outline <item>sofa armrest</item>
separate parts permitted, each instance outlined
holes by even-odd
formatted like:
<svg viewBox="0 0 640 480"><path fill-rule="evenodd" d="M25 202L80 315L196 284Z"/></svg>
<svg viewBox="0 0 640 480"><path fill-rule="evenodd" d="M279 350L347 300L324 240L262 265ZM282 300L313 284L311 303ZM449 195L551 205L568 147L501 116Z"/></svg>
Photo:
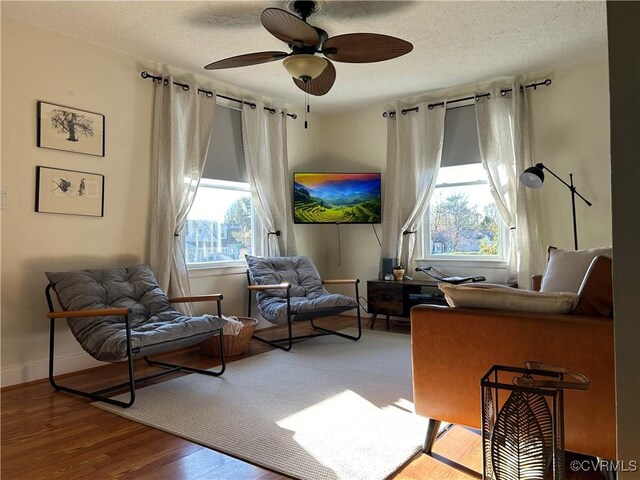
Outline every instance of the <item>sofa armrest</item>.
<svg viewBox="0 0 640 480"><path fill-rule="evenodd" d="M477 428L480 422L480 378L494 365L522 366L527 360L564 366L586 375L592 381L588 391L565 391L566 449L611 459L615 458L615 406L614 383L613 324L610 318L464 308L453 308L419 305L411 310L411 334L414 399L417 413L427 417Z"/></svg>

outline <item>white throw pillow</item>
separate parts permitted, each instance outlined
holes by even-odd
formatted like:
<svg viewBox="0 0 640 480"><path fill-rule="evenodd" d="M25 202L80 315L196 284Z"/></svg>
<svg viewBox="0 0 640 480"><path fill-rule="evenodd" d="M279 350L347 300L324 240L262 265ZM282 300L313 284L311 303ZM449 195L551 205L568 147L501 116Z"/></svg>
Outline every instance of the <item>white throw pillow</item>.
<svg viewBox="0 0 640 480"><path fill-rule="evenodd" d="M541 282L540 292L572 292L577 293L588 269L594 258L601 255L610 257L612 253L611 247L603 247L584 250L566 250L554 248L549 248L549 258L547 266Z"/></svg>
<svg viewBox="0 0 640 480"><path fill-rule="evenodd" d="M484 308L501 310L564 314L569 313L574 309L579 297L576 293L562 292L536 292L498 285L481 283L466 285L457 285L441 283L437 286L444 294L448 305L454 307Z"/></svg>

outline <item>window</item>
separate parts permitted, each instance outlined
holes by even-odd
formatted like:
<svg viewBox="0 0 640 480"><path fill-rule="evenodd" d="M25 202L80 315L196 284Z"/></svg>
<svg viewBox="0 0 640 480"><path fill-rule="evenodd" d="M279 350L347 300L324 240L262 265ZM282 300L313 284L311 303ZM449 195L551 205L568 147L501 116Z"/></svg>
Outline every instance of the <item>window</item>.
<svg viewBox="0 0 640 480"><path fill-rule="evenodd" d="M244 254L254 254L255 237L255 218L246 171L242 141L242 127L240 111L218 105L216 109L213 130L202 177L191 208L187 217L184 239L186 262L190 268L199 267L221 266L236 262L244 262Z"/></svg>
<svg viewBox="0 0 640 480"><path fill-rule="evenodd" d="M188 215L185 236L185 254L188 265L240 261L244 261L244 255L253 253L253 230L254 218L250 192L248 183L203 179L200 184L191 209Z"/></svg>
<svg viewBox="0 0 640 480"><path fill-rule="evenodd" d="M503 246L504 226L490 191L482 165L474 162L474 164L445 167L440 169L429 208L428 219L430 241L428 251L430 256L436 255L459 256L481 256L504 257Z"/></svg>
<svg viewBox="0 0 640 480"><path fill-rule="evenodd" d="M481 163L475 116L475 107L472 105L448 110L446 114L442 163L426 216L423 243L425 252L430 259L487 260L503 260L506 255L506 228L497 209L489 188L486 174Z"/></svg>

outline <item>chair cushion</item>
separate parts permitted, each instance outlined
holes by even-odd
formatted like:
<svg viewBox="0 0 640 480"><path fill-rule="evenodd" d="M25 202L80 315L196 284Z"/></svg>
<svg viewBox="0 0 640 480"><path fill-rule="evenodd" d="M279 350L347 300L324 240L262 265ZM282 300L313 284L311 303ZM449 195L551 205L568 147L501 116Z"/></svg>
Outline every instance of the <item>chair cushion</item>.
<svg viewBox="0 0 640 480"><path fill-rule="evenodd" d="M291 283L291 297L303 297L314 298L326 293L319 274L315 266L309 257L303 256L279 257L260 257L247 255L246 259L252 283L256 285L267 285L283 283ZM286 290L275 290L265 293L258 294L258 300L262 296L274 297L272 296L286 297Z"/></svg>
<svg viewBox="0 0 640 480"><path fill-rule="evenodd" d="M477 283L470 285L457 285L441 283L437 286L444 294L448 305L454 307L483 308L489 309L546 313L556 313L563 314L571 312L574 308L578 300L578 294L566 292L552 292L548 293L536 292L498 285Z"/></svg>
<svg viewBox="0 0 640 480"><path fill-rule="evenodd" d="M354 299L344 295L327 293L313 299L305 297L294 297L290 298L292 315L292 320L301 320L339 314L339 313L358 307ZM259 305L260 311L263 318L272 323L281 325L288 324L286 299L275 297L263 298Z"/></svg>
<svg viewBox="0 0 640 480"><path fill-rule="evenodd" d="M319 273L310 258L305 256L279 257L259 257L247 255L246 259L252 284L259 285L273 285L283 283L291 284L290 295L291 310L294 319L310 318L320 316L335 314L357 307L357 303L354 299L344 295L336 294L331 294L324 289ZM267 321L277 324L287 324L287 315L286 290L282 289L259 292L256 297L261 314Z"/></svg>
<svg viewBox="0 0 640 480"><path fill-rule="evenodd" d="M225 324L225 320L209 315L188 317L175 310L164 293L160 289L153 273L147 264L124 268L94 269L66 272L45 272L53 287L63 310L77 310L111 308L130 308L131 345L134 356L144 355L147 350L156 353L177 348L175 342L187 347L186 339L193 338L195 343L203 340L202 336L212 335ZM127 360L126 330L123 316L107 316L103 317L67 318L69 326L77 340L88 353L98 360L112 362Z"/></svg>
<svg viewBox="0 0 640 480"><path fill-rule="evenodd" d="M594 258L601 255L610 257L612 253L611 247L596 248L585 250L566 250L550 247L547 267L543 276L540 289L541 292L578 292L587 271Z"/></svg>

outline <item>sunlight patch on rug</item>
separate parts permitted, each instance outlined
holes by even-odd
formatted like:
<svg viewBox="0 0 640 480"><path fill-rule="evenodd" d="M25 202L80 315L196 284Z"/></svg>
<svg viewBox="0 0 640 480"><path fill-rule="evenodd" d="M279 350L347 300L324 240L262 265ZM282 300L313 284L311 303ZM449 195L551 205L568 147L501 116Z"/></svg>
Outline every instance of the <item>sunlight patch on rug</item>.
<svg viewBox="0 0 640 480"><path fill-rule="evenodd" d="M406 415L393 406L379 408L353 392L347 390L292 415L278 422L278 425L292 432L294 440L318 462L336 472L342 472L350 478L357 478L365 468L361 465L354 465L353 458L353 451L368 451L372 441L385 444L389 441L402 441L401 439L385 438L377 438L373 436L383 431L393 432L401 424L408 430L412 430L412 425L407 423ZM366 469L370 471L384 470L387 460L384 456L368 458ZM327 440L335 436L337 431L341 432L341 444L349 445L349 448L339 448Z"/></svg>

